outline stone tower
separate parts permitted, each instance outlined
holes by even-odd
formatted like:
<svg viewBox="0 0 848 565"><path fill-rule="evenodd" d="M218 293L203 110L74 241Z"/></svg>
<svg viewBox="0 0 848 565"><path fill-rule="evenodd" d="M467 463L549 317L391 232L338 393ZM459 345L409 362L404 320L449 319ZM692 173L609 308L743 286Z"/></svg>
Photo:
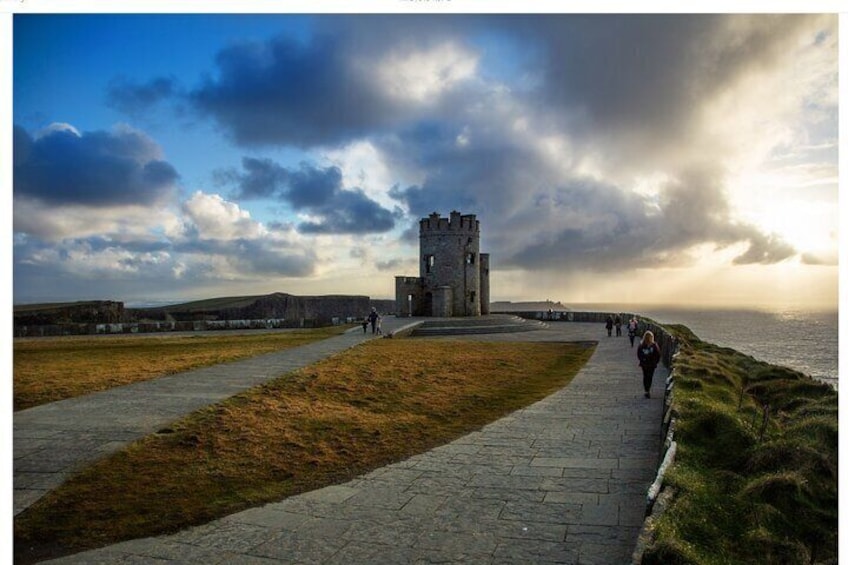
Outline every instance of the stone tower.
<svg viewBox="0 0 848 565"><path fill-rule="evenodd" d="M450 317L455 316L481 316L489 313L489 255L480 253L480 227L475 215L452 211L449 218L442 218L437 212L420 219L420 236L419 277L396 276L396 310L401 315Z"/></svg>

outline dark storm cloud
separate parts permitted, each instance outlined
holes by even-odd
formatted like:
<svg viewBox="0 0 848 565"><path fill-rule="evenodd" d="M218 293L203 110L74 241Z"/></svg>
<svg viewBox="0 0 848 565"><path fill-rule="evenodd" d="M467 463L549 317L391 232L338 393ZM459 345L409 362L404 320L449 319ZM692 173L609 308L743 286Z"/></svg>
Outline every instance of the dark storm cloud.
<svg viewBox="0 0 848 565"><path fill-rule="evenodd" d="M395 223L395 215L367 197L360 189L338 191L327 204L318 208L311 208L322 218L318 221L300 223L299 230L305 233L327 234L336 233L347 233L358 234L386 232L393 228Z"/></svg>
<svg viewBox="0 0 848 565"><path fill-rule="evenodd" d="M298 171L289 172L288 189L285 193L286 198L296 210L305 209L323 209L334 206L344 207L345 203L341 201L340 197L342 189L342 177L341 170L337 167L330 167L322 170L317 168L303 165ZM356 200L346 203L356 205Z"/></svg>
<svg viewBox="0 0 848 565"><path fill-rule="evenodd" d="M305 42L281 35L268 40L228 46L216 55L214 72L188 93L189 103L201 113L213 118L241 145L281 144L302 147L336 145L415 121L422 115L406 101L393 98L373 72L381 60L394 50L406 53L435 47L448 40L467 47L466 36L475 29L487 30L492 20L485 17L405 15L379 15L327 16L309 18L313 36ZM425 100L426 104L444 105L435 100ZM397 77L382 76L390 81Z"/></svg>
<svg viewBox="0 0 848 565"><path fill-rule="evenodd" d="M688 118L688 108L700 94L692 76L702 71L699 63L709 36L718 23L715 17L707 16L691 17L683 15L650 16L628 15L582 15L554 21L534 21L523 33L532 33L544 52L542 93L547 103L577 109L587 114L593 126L624 128L648 126L662 130L675 126L683 118Z"/></svg>
<svg viewBox="0 0 848 565"><path fill-rule="evenodd" d="M710 146L711 155L687 155L702 139L698 124L703 109L747 74L772 69L814 16L629 15L491 16L458 17L398 16L320 17L313 21L314 36L304 43L282 36L267 41L231 46L218 53L213 73L187 95L192 106L221 125L241 145L263 144L309 148L367 138L380 152L390 170L414 171L422 181L393 188L388 194L405 205L415 220L433 211L470 210L487 219L487 239L506 256L501 264L534 268L576 265L601 270L648 263L683 264L687 249L701 244L748 245L736 263L780 261L795 254L790 244L731 219L719 164L724 155L722 145ZM269 160L244 159L243 170L220 173L218 179L237 187L239 198L277 198L320 220L299 224L299 231L313 233L368 233L392 229L396 216L357 190L342 191L339 169L287 169ZM427 102L425 110L393 101L362 67L379 63L386 54L436 46L447 41L483 58L477 79ZM582 161L597 162L602 169L634 172L661 171L673 179L655 199L632 193L632 187L590 180L575 168ZM531 136L567 137L571 153L561 159L575 163L570 168L541 156ZM690 172L695 158L716 163L716 170ZM506 124L525 120L531 133L519 136ZM509 56L496 59L502 45L509 45ZM470 143L457 145L468 126ZM405 235L415 237L414 219Z"/></svg>
<svg viewBox="0 0 848 565"><path fill-rule="evenodd" d="M505 24L505 32L518 34L535 44L544 55L539 68L541 79L538 91L531 96L540 103L579 117L569 122L572 127L581 121L596 134L653 134L661 136L645 146L664 145L663 140L678 142L698 116L697 109L744 75L779 63L779 57L793 47L813 16L785 15L734 16L673 14L669 15L577 15L560 18L521 18Z"/></svg>
<svg viewBox="0 0 848 565"><path fill-rule="evenodd" d="M170 194L178 175L173 166L158 157L158 146L144 134L131 130L118 130L111 132L95 131L79 135L66 129L54 130L34 139L24 130L16 125L14 135L14 195L34 198L50 205L62 205L75 204L93 207L137 204L151 205Z"/></svg>
<svg viewBox="0 0 848 565"><path fill-rule="evenodd" d="M305 146L334 142L366 133L373 124L381 121L385 111L371 86L351 69L341 37L320 36L303 45L287 37L278 37L267 42L236 45L222 50L216 58L217 72L215 78L207 77L202 84L189 94L189 99L200 112L211 116L227 130L239 144L286 144Z"/></svg>
<svg viewBox="0 0 848 565"><path fill-rule="evenodd" d="M301 232L322 234L365 233L382 233L394 228L397 213L386 209L370 198L360 189L344 189L342 185L342 171L337 167L320 168L302 162L300 169L287 169L269 159L258 159L246 157L242 161L243 172L233 170L219 171L216 175L219 181L234 184L237 190L234 197L243 199L260 198L273 198L288 203L294 211L305 212L320 219L313 221L303 222L297 226Z"/></svg>
<svg viewBox="0 0 848 565"><path fill-rule="evenodd" d="M213 173L216 183L222 186L233 185L237 188L234 198L241 199L270 198L275 196L283 190L289 177L288 171L270 159L260 159L248 157L243 157L242 162L243 173L235 169L218 170Z"/></svg>
<svg viewBox="0 0 848 565"><path fill-rule="evenodd" d="M141 84L132 81L124 77L116 77L107 84L106 101L107 105L130 116L140 116L149 111L160 102L170 99L178 93L178 87L175 77L160 77L152 79L145 83Z"/></svg>
<svg viewBox="0 0 848 565"><path fill-rule="evenodd" d="M495 134L477 136L489 141L477 143L473 150L457 151L453 143L453 132L446 131L442 137L427 135L426 143L418 144L419 135L411 134L397 147L404 147L403 160L414 154L416 163L427 163L426 168L432 172L422 185L392 188L391 196L404 203L415 217L424 217L434 210L472 210L486 219L485 244L499 251L499 265L532 269L584 268L599 271L655 266L680 266L692 261L686 252L694 246L707 243L722 248L737 244L747 245L747 250L734 259L736 264L779 262L796 254L791 245L750 225L732 221L720 171L697 167L681 173L661 187L655 199L632 192L629 188L596 181L577 175L563 176L531 149L504 142ZM408 231L410 237L417 235L417 225Z"/></svg>

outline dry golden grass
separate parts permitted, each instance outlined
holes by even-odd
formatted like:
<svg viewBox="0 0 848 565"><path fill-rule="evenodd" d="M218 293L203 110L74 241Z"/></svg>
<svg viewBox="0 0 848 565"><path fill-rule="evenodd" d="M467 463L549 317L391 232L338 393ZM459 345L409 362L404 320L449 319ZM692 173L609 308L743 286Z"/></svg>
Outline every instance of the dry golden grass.
<svg viewBox="0 0 848 565"><path fill-rule="evenodd" d="M226 334L209 333L188 335L182 334L157 334L153 335L38 338L16 339L13 345L13 404L16 411L51 402L193 369L294 347L342 333L347 327Z"/></svg>
<svg viewBox="0 0 848 565"><path fill-rule="evenodd" d="M427 340L376 340L190 415L162 433L147 437L86 470L18 516L15 521L16 559L20 561L93 547L131 538L161 534L204 522L246 508L342 481L449 441L546 396L566 385L591 356L593 348L559 343L492 343Z"/></svg>

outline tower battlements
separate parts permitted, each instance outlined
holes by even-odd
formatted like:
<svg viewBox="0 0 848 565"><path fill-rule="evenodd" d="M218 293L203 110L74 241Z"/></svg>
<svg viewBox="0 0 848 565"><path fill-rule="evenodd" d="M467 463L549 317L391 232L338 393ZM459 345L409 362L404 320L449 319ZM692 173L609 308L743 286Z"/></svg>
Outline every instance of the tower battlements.
<svg viewBox="0 0 848 565"><path fill-rule="evenodd" d="M464 231L472 233L479 233L480 227L475 214L462 214L456 211L452 211L449 217L442 218L439 213L434 212L428 217L420 219L420 231L422 235L426 232L444 232L455 233L460 231Z"/></svg>

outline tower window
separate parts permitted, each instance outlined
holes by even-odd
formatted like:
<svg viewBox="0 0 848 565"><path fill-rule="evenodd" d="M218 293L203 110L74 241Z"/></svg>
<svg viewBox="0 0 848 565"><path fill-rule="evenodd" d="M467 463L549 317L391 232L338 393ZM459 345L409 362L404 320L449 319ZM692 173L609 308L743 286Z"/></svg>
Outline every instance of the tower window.
<svg viewBox="0 0 848 565"><path fill-rule="evenodd" d="M466 254L465 259L465 263L468 265L473 265L475 261L475 254L470 252Z"/></svg>
<svg viewBox="0 0 848 565"><path fill-rule="evenodd" d="M425 266L425 271L426 273L430 273L434 264L434 255L426 255L424 256Z"/></svg>
<svg viewBox="0 0 848 565"><path fill-rule="evenodd" d="M469 298L470 303L474 303L476 297L476 293L475 291L471 291L470 294L470 300Z"/></svg>

